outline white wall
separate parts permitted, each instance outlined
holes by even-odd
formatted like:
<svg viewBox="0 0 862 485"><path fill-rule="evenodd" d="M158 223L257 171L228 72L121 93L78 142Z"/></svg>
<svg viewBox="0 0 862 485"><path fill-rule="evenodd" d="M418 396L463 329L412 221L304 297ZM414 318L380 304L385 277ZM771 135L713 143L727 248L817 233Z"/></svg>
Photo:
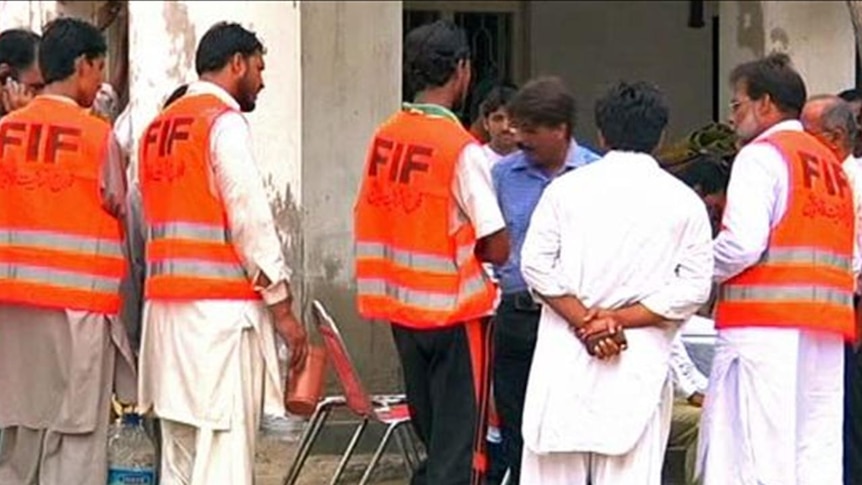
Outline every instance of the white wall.
<svg viewBox="0 0 862 485"><path fill-rule="evenodd" d="M266 88L260 94L256 111L249 114L258 162L265 177L272 177L274 190L283 194L289 185L294 194L300 194L301 145L300 140L301 104L300 99L301 72L300 57L300 17L297 2L235 1L131 1L130 6L130 83L133 127L139 134L156 113L166 96L180 84L196 79L194 56L198 41L210 26L221 20L235 21L256 32L266 48L264 79Z"/></svg>
<svg viewBox="0 0 862 485"><path fill-rule="evenodd" d="M302 182L303 256L303 283L307 294L306 305L311 298L321 299L339 323L362 376L371 388L396 390L401 383L397 378L398 366L388 325L379 325L361 321L356 313L354 275L353 228L353 208L363 169L368 142L377 125L399 108L401 83L401 27L402 5L400 1L310 1L301 3L302 18L303 112L302 136L303 154Z"/></svg>
<svg viewBox="0 0 862 485"><path fill-rule="evenodd" d="M628 1L582 1L574 2L529 1L529 51L531 75L560 75L574 93L579 106L577 136L593 143L596 139L593 111L595 101L611 83L621 80L645 80L657 84L667 96L671 112L670 135L673 139L709 122L712 115L711 46L711 14L709 7L705 15L706 26L700 29L688 28L689 2L671 1L640 2Z"/></svg>
<svg viewBox="0 0 862 485"><path fill-rule="evenodd" d="M801 1L797 2L761 1L727 2L719 2L719 14L721 18L721 33L720 64L722 87L720 94L720 106L725 119L729 113L728 103L732 94L727 83L727 77L734 66L775 51L787 53L805 80L809 95L825 93L836 93L855 85L855 41L851 19L845 1Z"/></svg>

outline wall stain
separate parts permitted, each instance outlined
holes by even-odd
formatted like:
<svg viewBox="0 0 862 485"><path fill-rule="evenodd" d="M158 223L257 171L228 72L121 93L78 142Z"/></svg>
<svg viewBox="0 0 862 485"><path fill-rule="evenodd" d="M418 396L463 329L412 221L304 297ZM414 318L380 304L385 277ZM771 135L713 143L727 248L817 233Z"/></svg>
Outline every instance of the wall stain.
<svg viewBox="0 0 862 485"><path fill-rule="evenodd" d="M775 53L789 53L790 47L790 41L789 36L783 28L778 27L771 29L770 34L770 54Z"/></svg>
<svg viewBox="0 0 862 485"><path fill-rule="evenodd" d="M190 20L187 8L182 2L164 2L162 14L167 35L169 39L168 51L173 62L167 69L165 73L168 78L181 82L193 71L193 62L196 49L196 34L195 27Z"/></svg>
<svg viewBox="0 0 862 485"><path fill-rule="evenodd" d="M765 34L763 8L760 1L742 1L737 2L739 10L737 18L736 41L738 46L742 48L747 48L751 50L756 58L764 57L765 49Z"/></svg>

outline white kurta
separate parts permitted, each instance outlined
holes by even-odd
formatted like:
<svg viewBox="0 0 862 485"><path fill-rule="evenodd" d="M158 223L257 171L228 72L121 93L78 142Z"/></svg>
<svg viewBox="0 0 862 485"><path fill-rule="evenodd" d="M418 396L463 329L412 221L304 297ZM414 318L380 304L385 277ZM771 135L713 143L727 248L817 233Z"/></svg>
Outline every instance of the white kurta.
<svg viewBox="0 0 862 485"><path fill-rule="evenodd" d="M279 375L273 325L263 301L206 300L184 302L149 301L145 301L140 363L140 404L143 409L153 408L158 417L173 422L165 426L165 459L170 462L175 447L188 447L187 430L174 424L182 424L197 428L197 447L208 447L198 463L163 463L177 478L192 483L206 483L205 466L200 461L234 463L233 484L251 483L254 437L261 404L266 413L283 415L282 386ZM248 275L254 280L261 271L275 284L261 291L266 302L282 301L287 295L286 282L289 277L260 175L254 162L248 125L243 116L234 111L220 115L211 131L212 191L223 201L229 220L231 238ZM190 86L187 95L213 94L238 111L238 104L225 90L211 83L197 82ZM219 433L235 436L236 445L220 447L221 454L210 451L212 443L225 440ZM249 385L249 380L263 383L263 387ZM239 405L236 396L244 396Z"/></svg>
<svg viewBox="0 0 862 485"><path fill-rule="evenodd" d="M679 325L674 323L690 317L709 296L712 265L710 224L704 205L694 192L660 168L649 155L613 151L597 162L556 179L546 190L533 215L522 251L522 272L529 285L538 293L550 296L573 294L588 307L618 308L638 302L669 320L666 326L626 330L630 348L619 356L605 362L591 357L563 319L548 307L543 308L526 396L522 429L526 454L585 453L620 456L634 451L642 437L666 434L670 418L668 401L671 397L668 374L671 343ZM647 445L642 452L655 455ZM525 483L538 483L525 476ZM620 460L621 466L633 460Z"/></svg>
<svg viewBox="0 0 862 485"><path fill-rule="evenodd" d="M811 484L836 485L841 483L843 371L843 343L841 335L784 328L751 327L719 330L700 431L697 475L702 474L705 485L764 484ZM740 273L757 262L767 248L769 235L786 211L789 177L786 164L778 150L769 144L756 142L780 130L802 131L799 121L790 120L776 124L740 150L734 162L723 220L723 228L714 243L716 281L720 283ZM854 269L858 270L858 255L854 254Z"/></svg>

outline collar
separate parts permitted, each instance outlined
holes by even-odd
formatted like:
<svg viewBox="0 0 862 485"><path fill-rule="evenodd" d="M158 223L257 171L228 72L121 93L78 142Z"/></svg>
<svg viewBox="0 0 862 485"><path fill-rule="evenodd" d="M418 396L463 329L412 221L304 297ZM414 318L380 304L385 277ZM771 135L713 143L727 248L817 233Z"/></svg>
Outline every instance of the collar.
<svg viewBox="0 0 862 485"><path fill-rule="evenodd" d="M575 139L571 137L569 144L565 161L563 167L563 171L574 169L587 164L589 161L586 156L586 151L578 145ZM529 161L525 153L521 151L517 151L511 155L517 157L512 166L512 170L524 170L534 167Z"/></svg>
<svg viewBox="0 0 862 485"><path fill-rule="evenodd" d="M615 150L611 150L602 157L602 164L613 163L634 163L639 164L642 166L651 166L656 168L660 166L658 161L651 154L640 152Z"/></svg>
<svg viewBox="0 0 862 485"><path fill-rule="evenodd" d="M208 81L200 80L190 83L186 95L202 95L206 94L216 96L221 101L233 109L239 111L240 109L239 103L225 89L218 85Z"/></svg>
<svg viewBox="0 0 862 485"><path fill-rule="evenodd" d="M440 117L448 119L460 125L461 123L458 117L449 109L441 105L429 103L412 103L404 102L402 105L402 109L406 111L417 112L432 117Z"/></svg>
<svg viewBox="0 0 862 485"><path fill-rule="evenodd" d="M760 141L773 134L782 131L804 131L801 122L795 119L781 121L771 126L765 130L752 141Z"/></svg>

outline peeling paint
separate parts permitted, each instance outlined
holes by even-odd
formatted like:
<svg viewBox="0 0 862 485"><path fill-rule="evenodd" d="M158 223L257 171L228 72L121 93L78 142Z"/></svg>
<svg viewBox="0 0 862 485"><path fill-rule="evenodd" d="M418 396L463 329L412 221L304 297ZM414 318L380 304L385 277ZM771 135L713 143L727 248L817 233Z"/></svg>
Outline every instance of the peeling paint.
<svg viewBox="0 0 862 485"><path fill-rule="evenodd" d="M168 49L174 62L166 70L165 74L170 79L184 80L189 73L193 71L193 62L196 49L196 33L194 24L190 20L187 7L183 2L165 1L163 5L163 15L165 29L169 39Z"/></svg>
<svg viewBox="0 0 862 485"><path fill-rule="evenodd" d="M790 47L790 41L789 36L785 29L777 27L770 30L770 53L789 53Z"/></svg>
<svg viewBox="0 0 862 485"><path fill-rule="evenodd" d="M736 36L737 45L741 48L747 48L751 50L755 57L762 57L765 52L765 39L764 16L763 7L760 1L742 1L738 3L738 9Z"/></svg>

